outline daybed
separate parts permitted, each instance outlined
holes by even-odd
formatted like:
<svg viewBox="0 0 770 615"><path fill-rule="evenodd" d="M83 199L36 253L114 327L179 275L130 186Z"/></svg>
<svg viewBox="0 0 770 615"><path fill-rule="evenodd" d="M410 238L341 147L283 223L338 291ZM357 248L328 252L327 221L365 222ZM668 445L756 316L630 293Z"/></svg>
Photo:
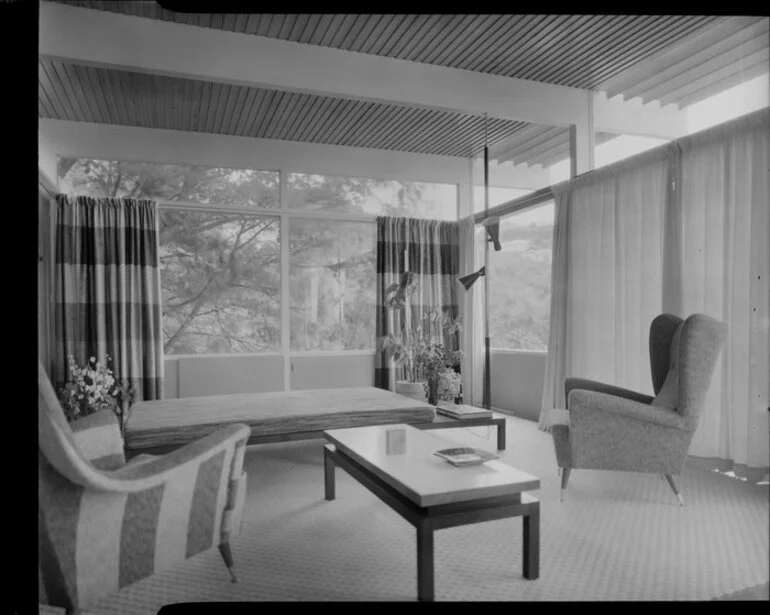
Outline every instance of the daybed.
<svg viewBox="0 0 770 615"><path fill-rule="evenodd" d="M283 392L236 394L138 402L133 406L125 428L125 447L128 458L143 453L155 454L169 451L200 438L227 424L244 423L251 428L250 444L322 437L323 430L329 429L398 423L422 424L434 422L435 408L430 404L374 387L353 387Z"/></svg>

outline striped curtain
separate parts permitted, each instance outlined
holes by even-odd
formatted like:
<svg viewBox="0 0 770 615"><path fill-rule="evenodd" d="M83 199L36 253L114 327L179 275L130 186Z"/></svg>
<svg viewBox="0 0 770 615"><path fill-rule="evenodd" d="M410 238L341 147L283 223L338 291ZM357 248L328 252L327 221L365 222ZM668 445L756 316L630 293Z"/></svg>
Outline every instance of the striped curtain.
<svg viewBox="0 0 770 615"><path fill-rule="evenodd" d="M57 195L55 212L54 275L55 279L54 378L58 387L68 379L67 355L72 354L81 366L92 356L103 362L108 354L112 360L107 364L116 376L136 391L136 400L162 399L163 393L163 356L157 210L154 201L145 200Z"/></svg>
<svg viewBox="0 0 770 615"><path fill-rule="evenodd" d="M458 223L435 220L395 217L377 217L377 231L376 338L390 334L400 334L403 325L401 312L385 307L386 288L399 281L402 272L410 271L416 275L417 289L409 299L410 315L413 323L424 314L425 309L444 311L453 318L459 318L458 280L460 263L460 236ZM395 369L385 351L377 351L375 355L375 386L393 391L397 379L403 378L402 369ZM437 324L431 332L431 341L442 342L448 348L459 349L459 333L446 335Z"/></svg>

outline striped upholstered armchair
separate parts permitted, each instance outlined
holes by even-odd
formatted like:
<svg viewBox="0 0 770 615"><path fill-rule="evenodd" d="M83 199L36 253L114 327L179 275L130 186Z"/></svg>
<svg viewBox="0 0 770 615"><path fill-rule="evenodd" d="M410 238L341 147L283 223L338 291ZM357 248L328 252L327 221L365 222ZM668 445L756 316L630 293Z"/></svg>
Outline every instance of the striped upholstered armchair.
<svg viewBox="0 0 770 615"><path fill-rule="evenodd" d="M655 397L608 384L580 378L565 378L565 397L568 409L551 411L551 428L561 480L562 497L572 469L589 469L656 473L665 477L682 506L683 500L673 477L681 473L687 457L689 446L699 422L704 402L727 332L727 324L703 314L694 314L685 319L669 314L661 314L654 319L650 327L649 348L653 386Z"/></svg>
<svg viewBox="0 0 770 615"><path fill-rule="evenodd" d="M235 578L229 541L239 531L246 489L246 476L242 469L245 446L251 430L245 425L230 425L164 456L141 455L125 463L122 439L116 417L110 410L97 412L69 425L44 369L39 362L39 514L39 562L41 603L64 607L69 613L79 611L97 598L110 593L217 545L234 582Z"/></svg>

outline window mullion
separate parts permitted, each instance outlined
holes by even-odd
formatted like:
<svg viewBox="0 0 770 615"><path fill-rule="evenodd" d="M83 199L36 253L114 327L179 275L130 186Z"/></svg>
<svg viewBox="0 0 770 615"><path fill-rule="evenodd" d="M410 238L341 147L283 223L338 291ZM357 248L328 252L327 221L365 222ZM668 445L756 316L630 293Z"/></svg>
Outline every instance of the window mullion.
<svg viewBox="0 0 770 615"><path fill-rule="evenodd" d="M284 391L291 391L290 325L290 303L289 254L289 223L287 189L287 172L282 168L279 172L279 204L281 212L280 234L281 266L281 350L284 361Z"/></svg>

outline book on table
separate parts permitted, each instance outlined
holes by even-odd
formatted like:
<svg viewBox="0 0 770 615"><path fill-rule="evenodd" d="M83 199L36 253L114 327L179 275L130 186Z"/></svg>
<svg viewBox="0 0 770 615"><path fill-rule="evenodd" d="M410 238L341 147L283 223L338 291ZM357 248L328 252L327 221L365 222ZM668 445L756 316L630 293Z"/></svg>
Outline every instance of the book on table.
<svg viewBox="0 0 770 615"><path fill-rule="evenodd" d="M483 450L470 447L454 447L435 451L434 454L455 466L459 467L463 466L478 465L491 460L498 459L499 455Z"/></svg>
<svg viewBox="0 0 770 615"><path fill-rule="evenodd" d="M440 414L454 418L459 419L481 418L492 417L493 415L492 411L467 405L443 405L438 405L436 411Z"/></svg>

